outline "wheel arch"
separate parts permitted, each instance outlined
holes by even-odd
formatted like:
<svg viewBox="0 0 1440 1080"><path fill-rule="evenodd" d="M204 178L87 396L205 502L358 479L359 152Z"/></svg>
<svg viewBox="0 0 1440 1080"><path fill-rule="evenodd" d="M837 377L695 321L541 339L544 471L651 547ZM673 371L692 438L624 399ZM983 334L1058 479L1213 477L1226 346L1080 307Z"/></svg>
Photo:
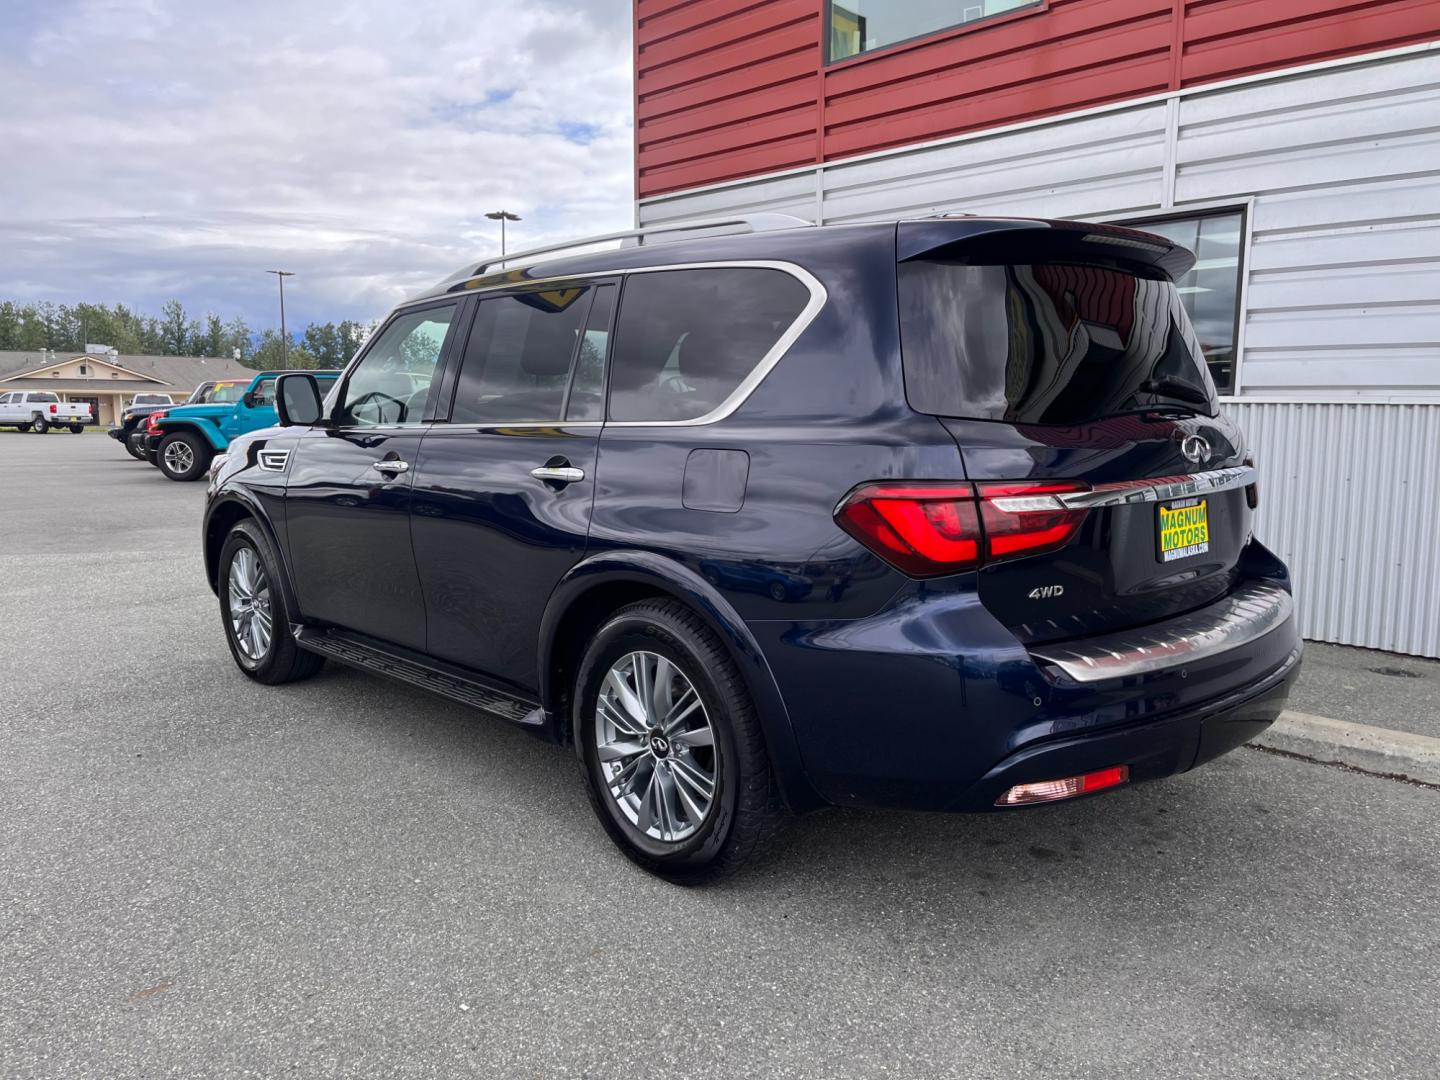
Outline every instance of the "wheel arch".
<svg viewBox="0 0 1440 1080"><path fill-rule="evenodd" d="M202 436L216 453L227 448L229 442L213 423L202 418L181 418L173 420L167 419L158 422L163 437L182 431L193 430Z"/></svg>
<svg viewBox="0 0 1440 1080"><path fill-rule="evenodd" d="M798 812L827 804L807 779L782 695L756 639L735 610L703 577L678 562L652 552L616 551L593 554L572 568L553 591L541 621L539 647L539 681L542 706L558 741L569 742L569 691L588 638L610 613L632 602L650 598L674 599L696 613L723 640L739 669L758 711L776 779L787 807Z"/></svg>
<svg viewBox="0 0 1440 1080"><path fill-rule="evenodd" d="M258 502L238 491L231 491L223 494L210 503L206 510L202 530L202 540L207 581L212 591L219 594L219 559L226 538L236 525L243 521L252 521L264 534L272 547L281 570L281 585L289 612L295 617L299 611L297 599L290 573L277 532L267 513Z"/></svg>

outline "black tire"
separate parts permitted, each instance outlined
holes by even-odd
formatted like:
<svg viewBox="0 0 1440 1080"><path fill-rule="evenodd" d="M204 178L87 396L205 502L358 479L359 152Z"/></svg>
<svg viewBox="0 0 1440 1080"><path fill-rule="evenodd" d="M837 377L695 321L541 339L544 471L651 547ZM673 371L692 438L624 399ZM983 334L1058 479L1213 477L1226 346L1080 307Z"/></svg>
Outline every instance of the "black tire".
<svg viewBox="0 0 1440 1080"><path fill-rule="evenodd" d="M28 433L31 429L32 424L28 423L16 425L16 430L22 433Z"/></svg>
<svg viewBox="0 0 1440 1080"><path fill-rule="evenodd" d="M214 452L206 440L196 433L189 431L179 431L166 436L158 446L155 462L162 472L171 480L186 482L198 480L207 470Z"/></svg>
<svg viewBox="0 0 1440 1080"><path fill-rule="evenodd" d="M82 434L84 430L84 424L71 424L69 427L70 432L74 434Z"/></svg>
<svg viewBox="0 0 1440 1080"><path fill-rule="evenodd" d="M603 828L626 856L647 871L677 884L698 885L732 874L759 852L784 817L756 710L738 668L722 642L700 617L675 600L646 600L618 610L590 639L576 678L572 720L575 746L587 794ZM647 836L622 811L602 771L596 740L596 716L602 683L612 666L634 651L651 652L673 663L691 683L705 708L714 737L715 796L702 823L685 839L666 841Z"/></svg>
<svg viewBox="0 0 1440 1080"><path fill-rule="evenodd" d="M290 617L281 582L279 561L262 529L250 521L242 521L234 526L227 536L220 555L217 581L222 625L232 657L242 672L253 680L268 685L278 685L310 678L323 668L326 658L300 648L290 630ZM241 648L231 615L229 582L232 565L242 550L249 550L258 561L270 584L268 609L271 621L271 635L267 651L258 658L250 656Z"/></svg>
<svg viewBox="0 0 1440 1080"><path fill-rule="evenodd" d="M136 442L133 438L127 436L122 442L127 453L135 459L145 461L146 457L144 450Z"/></svg>
<svg viewBox="0 0 1440 1080"><path fill-rule="evenodd" d="M46 434L50 427L49 422L42 416L37 416L31 421L30 430L38 434Z"/></svg>

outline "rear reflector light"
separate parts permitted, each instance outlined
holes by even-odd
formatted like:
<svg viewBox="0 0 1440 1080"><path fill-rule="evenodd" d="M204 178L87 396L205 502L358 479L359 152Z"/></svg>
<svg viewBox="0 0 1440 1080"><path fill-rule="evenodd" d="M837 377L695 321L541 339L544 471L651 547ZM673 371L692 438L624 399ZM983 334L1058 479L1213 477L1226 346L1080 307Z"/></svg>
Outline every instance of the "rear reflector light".
<svg viewBox="0 0 1440 1080"><path fill-rule="evenodd" d="M1069 509L1055 496L1089 489L1082 483L877 483L864 485L850 493L836 510L836 523L877 555L911 577L931 577L977 569L983 565L1054 551L1069 542L1085 519L1086 511Z"/></svg>
<svg viewBox="0 0 1440 1080"><path fill-rule="evenodd" d="M1119 765L1074 777L1017 785L1010 788L997 799L995 806L1015 806L1056 801L1096 792L1124 784L1130 779L1128 765Z"/></svg>

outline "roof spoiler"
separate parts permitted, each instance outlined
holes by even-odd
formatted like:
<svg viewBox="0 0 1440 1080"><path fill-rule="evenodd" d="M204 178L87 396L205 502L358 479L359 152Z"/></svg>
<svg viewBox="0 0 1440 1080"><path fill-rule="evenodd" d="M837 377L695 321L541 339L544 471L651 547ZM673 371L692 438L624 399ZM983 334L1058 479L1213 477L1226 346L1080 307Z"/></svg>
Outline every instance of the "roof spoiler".
<svg viewBox="0 0 1440 1080"><path fill-rule="evenodd" d="M972 256L990 262L1035 260L1039 256L1051 258L1100 258L1155 268L1176 281L1194 266L1195 254L1161 236L1119 226L1072 221L951 216L899 222L897 229L897 262L921 258Z"/></svg>

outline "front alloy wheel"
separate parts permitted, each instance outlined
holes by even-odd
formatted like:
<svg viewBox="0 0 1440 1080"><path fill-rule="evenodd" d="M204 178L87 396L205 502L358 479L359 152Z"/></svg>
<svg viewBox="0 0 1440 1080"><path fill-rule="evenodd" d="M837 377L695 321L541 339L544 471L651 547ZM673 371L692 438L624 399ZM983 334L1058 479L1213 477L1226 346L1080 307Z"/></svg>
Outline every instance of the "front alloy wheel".
<svg viewBox="0 0 1440 1080"><path fill-rule="evenodd" d="M714 804L717 780L715 734L704 705L689 678L667 658L651 651L637 651L620 658L607 672L598 700L594 726L598 761L610 796L631 824L651 839L672 843L686 839L703 826Z"/></svg>
<svg viewBox="0 0 1440 1080"><path fill-rule="evenodd" d="M228 578L229 613L236 646L250 660L259 663L269 653L272 637L271 593L269 580L253 549L245 546L237 551L231 563Z"/></svg>

